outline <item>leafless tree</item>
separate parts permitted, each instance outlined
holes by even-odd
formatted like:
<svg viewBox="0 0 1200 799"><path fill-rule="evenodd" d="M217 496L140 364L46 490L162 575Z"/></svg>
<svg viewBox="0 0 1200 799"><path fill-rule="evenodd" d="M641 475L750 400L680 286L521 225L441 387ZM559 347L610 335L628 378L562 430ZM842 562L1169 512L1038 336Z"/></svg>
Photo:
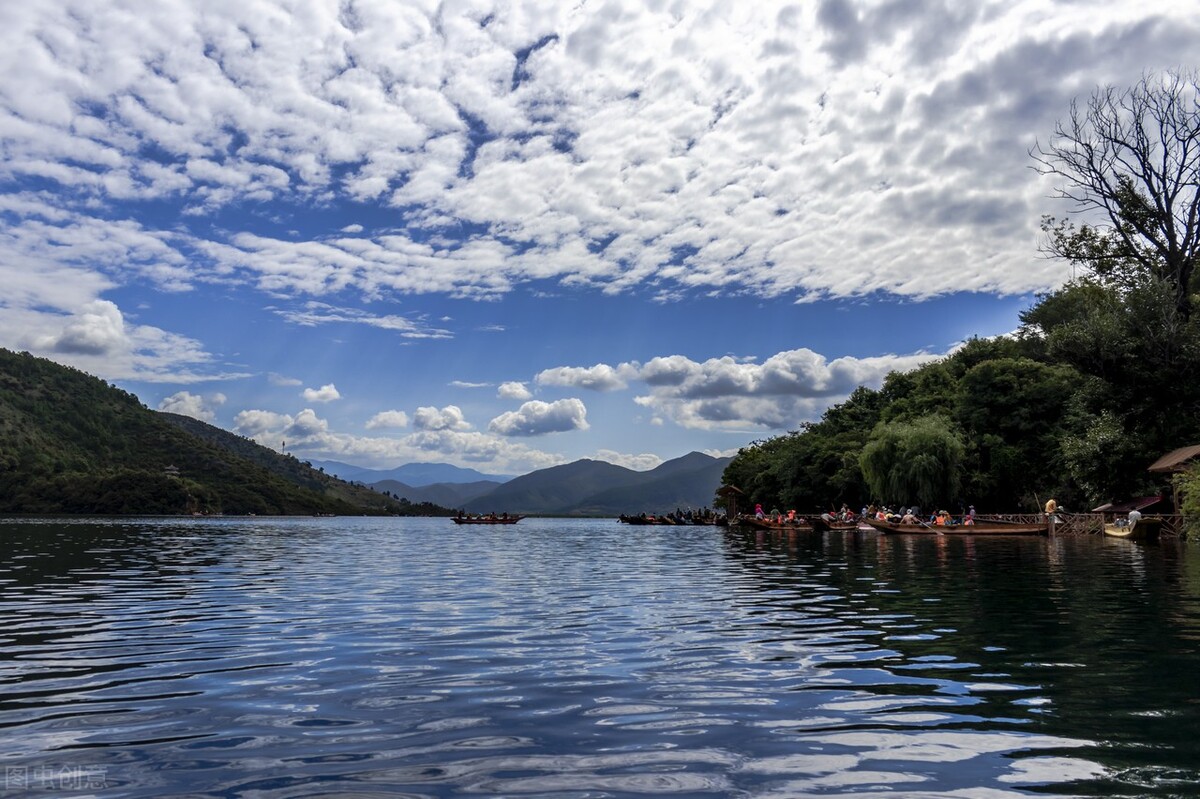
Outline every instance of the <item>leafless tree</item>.
<svg viewBox="0 0 1200 799"><path fill-rule="evenodd" d="M1200 73L1180 70L1160 74L1148 73L1132 88L1100 87L1083 106L1073 101L1068 120L1059 122L1048 144L1038 143L1030 152L1039 173L1060 179L1057 196L1074 202L1076 213L1100 212L1101 221L1093 227L1085 224L1080 228L1047 220L1051 253L1085 264L1103 276L1126 265L1134 267L1139 277L1159 284L1173 301L1176 317L1186 324L1191 314L1191 289L1200 241Z"/></svg>

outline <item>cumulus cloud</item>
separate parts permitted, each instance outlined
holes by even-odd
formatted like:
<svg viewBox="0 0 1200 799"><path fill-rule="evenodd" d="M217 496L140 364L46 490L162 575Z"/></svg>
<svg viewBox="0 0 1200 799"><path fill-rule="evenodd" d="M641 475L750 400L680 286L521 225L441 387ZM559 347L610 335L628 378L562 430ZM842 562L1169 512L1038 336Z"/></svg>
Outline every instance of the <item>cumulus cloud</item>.
<svg viewBox="0 0 1200 799"><path fill-rule="evenodd" d="M307 402L318 402L325 403L337 400L342 397L333 383L322 385L319 389L307 388L300 394Z"/></svg>
<svg viewBox="0 0 1200 799"><path fill-rule="evenodd" d="M376 414L369 419L366 424L366 429L391 428L403 428L408 426L409 422L408 416L405 412L396 410L391 410L382 412Z"/></svg>
<svg viewBox="0 0 1200 799"><path fill-rule="evenodd" d="M588 428L586 417L586 408L581 400L572 398L560 400L550 403L535 400L524 403L517 411L507 412L493 419L489 425L489 431L504 436L519 436L528 437L573 430L584 430Z"/></svg>
<svg viewBox="0 0 1200 799"><path fill-rule="evenodd" d="M598 364L591 367L559 367L540 371L535 378L537 384L547 386L559 386L602 391L611 391L626 388L627 384L624 375L628 375L632 369L631 365L625 364L615 367L603 364Z"/></svg>
<svg viewBox="0 0 1200 799"><path fill-rule="evenodd" d="M465 465L483 466L509 473L522 473L561 464L567 461L563 456L533 448L497 435L469 430L470 426L453 410L443 415L448 425L435 429L414 427L414 432L400 437L348 435L335 430L310 408L293 416L259 409L248 409L238 413L234 420L234 430L266 446L279 447L286 441L288 451L313 457L332 458L380 468L393 466L397 463L424 461L432 458ZM424 410L442 413L433 408Z"/></svg>
<svg viewBox="0 0 1200 799"><path fill-rule="evenodd" d="M58 336L43 345L58 353L92 355L104 355L113 354L130 347L126 333L123 316L117 306L109 301L97 300L87 305L66 324Z"/></svg>
<svg viewBox="0 0 1200 799"><path fill-rule="evenodd" d="M291 416L266 410L254 409L240 411L234 418L234 430L247 437L258 439L269 433L286 429L293 421Z"/></svg>
<svg viewBox="0 0 1200 799"><path fill-rule="evenodd" d="M744 430L789 428L818 417L830 405L843 400L859 385L878 387L889 372L910 370L942 356L926 353L859 358L845 357L830 360L808 348L801 348L778 353L760 364L728 356L698 361L679 355L656 357L642 365L626 363L614 368L601 365L585 368L567 367L545 370L540 375L551 375L545 385L583 385L597 375L622 374L621 387L626 380L642 382L649 392L635 397L635 403L656 413L650 424L659 424L665 419L689 428Z"/></svg>
<svg viewBox="0 0 1200 799"><path fill-rule="evenodd" d="M498 388L497 396L502 399L508 399L520 401L528 400L532 398L532 394L523 382L515 381L503 382Z"/></svg>
<svg viewBox="0 0 1200 799"><path fill-rule="evenodd" d="M458 406L450 405L441 409L431 406L424 406L417 409L413 414L412 421L414 429L422 431L463 431L470 430L471 426L466 420L462 411Z"/></svg>
<svg viewBox="0 0 1200 799"><path fill-rule="evenodd" d="M210 423L214 421L216 408L224 404L227 398L224 394L218 392L207 396L193 394L185 390L177 392L163 399L158 406L159 411L178 414L187 416Z"/></svg>

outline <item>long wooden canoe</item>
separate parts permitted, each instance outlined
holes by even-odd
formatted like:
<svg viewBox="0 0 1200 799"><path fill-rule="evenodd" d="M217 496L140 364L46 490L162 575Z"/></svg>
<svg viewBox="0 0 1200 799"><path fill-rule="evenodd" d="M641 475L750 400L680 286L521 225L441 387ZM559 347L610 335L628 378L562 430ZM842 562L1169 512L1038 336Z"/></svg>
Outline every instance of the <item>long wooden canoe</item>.
<svg viewBox="0 0 1200 799"><path fill-rule="evenodd" d="M483 525L514 524L523 518L523 516L512 515L504 517L450 517L457 524L464 525Z"/></svg>
<svg viewBox="0 0 1200 799"><path fill-rule="evenodd" d="M931 525L923 523L911 524L902 524L869 519L863 519L865 523L881 533L888 534L908 534L978 536L1016 535L1021 536L1037 535L1044 536L1049 535L1049 523L1036 523L1030 524L987 521L978 521L972 525Z"/></svg>
<svg viewBox="0 0 1200 799"><path fill-rule="evenodd" d="M802 517L797 517L795 521L788 521L778 522L766 519L760 519L753 516L742 516L730 522L731 526L746 530L777 531L793 532L798 531L812 531L813 527L808 520Z"/></svg>
<svg viewBox="0 0 1200 799"><path fill-rule="evenodd" d="M1144 518L1137 521L1133 527L1125 526L1118 526L1114 524L1106 524L1103 529L1106 536L1142 541L1154 541L1158 540L1162 524L1162 519L1154 519Z"/></svg>

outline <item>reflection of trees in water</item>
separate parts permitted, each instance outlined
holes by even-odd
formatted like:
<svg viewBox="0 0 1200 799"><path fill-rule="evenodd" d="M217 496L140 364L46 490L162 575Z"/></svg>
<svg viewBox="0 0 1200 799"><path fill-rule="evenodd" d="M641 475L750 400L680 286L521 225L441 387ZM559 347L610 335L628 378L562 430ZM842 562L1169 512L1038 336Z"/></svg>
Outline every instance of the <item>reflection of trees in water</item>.
<svg viewBox="0 0 1200 799"><path fill-rule="evenodd" d="M902 675L953 679L942 690L967 692L980 699L967 713L1019 729L1104 742L1091 756L1120 768L1162 767L1166 762L1195 778L1200 756L1200 707L1193 692L1200 660L1200 552L1176 540L1149 546L1095 536L1062 538L979 538L938 536L812 535L805 539L773 541L727 538L732 558L769 577L775 604L787 583L779 564L804 565L805 592L817 578L843 598L866 600L857 607L839 602L831 609L842 620L883 634L876 644L897 654L876 664Z"/></svg>

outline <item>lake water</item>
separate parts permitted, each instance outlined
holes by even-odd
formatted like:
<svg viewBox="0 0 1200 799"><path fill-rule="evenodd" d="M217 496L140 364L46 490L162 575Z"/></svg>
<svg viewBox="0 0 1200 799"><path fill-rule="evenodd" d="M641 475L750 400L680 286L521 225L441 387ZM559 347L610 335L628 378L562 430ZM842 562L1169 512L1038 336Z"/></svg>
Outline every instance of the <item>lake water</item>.
<svg viewBox="0 0 1200 799"><path fill-rule="evenodd" d="M1173 541L1149 546L1101 538L1011 539L880 538L876 533L756 535L703 527L628 527L611 520L524 520L514 527L460 528L443 519L240 519L0 520L0 795L136 797L647 797L837 797L1196 796L1200 770L1200 549Z"/></svg>

